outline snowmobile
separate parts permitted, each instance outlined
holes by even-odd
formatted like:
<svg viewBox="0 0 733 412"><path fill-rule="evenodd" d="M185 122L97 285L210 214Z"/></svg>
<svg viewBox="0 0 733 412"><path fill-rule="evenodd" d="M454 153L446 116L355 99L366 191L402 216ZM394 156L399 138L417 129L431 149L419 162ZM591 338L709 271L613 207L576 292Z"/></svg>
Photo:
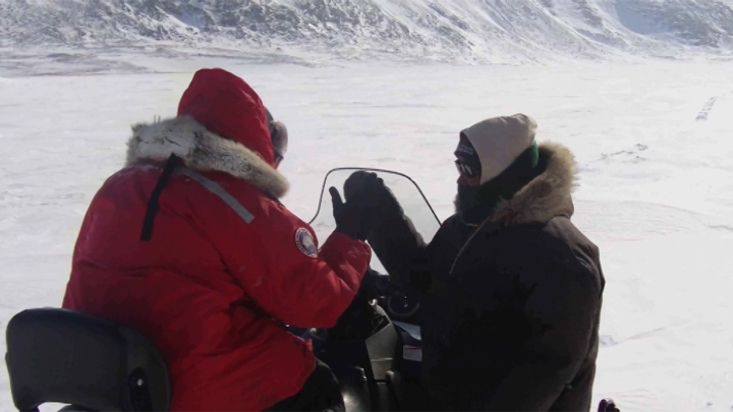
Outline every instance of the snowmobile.
<svg viewBox="0 0 733 412"><path fill-rule="evenodd" d="M7 350L6 359L14 404L21 411L37 411L40 405L49 402L65 404L61 411L117 410L122 411L156 411L169 409L171 388L165 362L153 344L134 330L103 319L62 309L40 308L21 311L7 325ZM374 253L370 268L356 297L334 328L328 330L291 328L291 332L311 342L317 357L327 363L338 377L347 411L428 410L427 397L419 382L422 357L419 312L420 302L416 295L393 286ZM366 168L337 168L328 172L323 180L317 212L310 222L320 239L324 239L334 228L330 199L324 195L328 186L340 187L354 171L363 170L377 173L392 190L424 239L431 239L440 227L440 221L418 185L408 176L394 171ZM602 400L598 412L618 412L611 400Z"/></svg>
<svg viewBox="0 0 733 412"><path fill-rule="evenodd" d="M426 395L419 382L422 358L419 319L420 302L417 294L398 288L389 282L389 276L374 252L373 257L359 293L333 329L319 330L310 336L316 356L330 366L339 380L347 411L427 410ZM424 238L431 239L440 228L440 221L421 189L409 176L397 172L379 169L357 168L337 168L328 172L323 181L318 209L313 219L309 222L316 232L318 238L324 239L335 228L330 197L324 194L330 186L340 188L351 174L359 170L377 173L393 191L405 210L413 219L416 229Z"/></svg>

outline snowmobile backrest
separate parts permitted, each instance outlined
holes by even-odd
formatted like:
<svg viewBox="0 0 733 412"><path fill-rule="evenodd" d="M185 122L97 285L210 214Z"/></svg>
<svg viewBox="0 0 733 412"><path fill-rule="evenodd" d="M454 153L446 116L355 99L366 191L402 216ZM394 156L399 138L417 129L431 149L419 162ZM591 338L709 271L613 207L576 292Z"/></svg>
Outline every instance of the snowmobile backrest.
<svg viewBox="0 0 733 412"><path fill-rule="evenodd" d="M9 373L11 390L15 406L22 411L34 411L43 403L49 402L70 404L85 410L124 411L168 410L170 400L170 385L166 366L156 348L137 332L109 321L63 309L42 308L25 310L15 315L8 323L6 333L7 345L6 361Z"/></svg>

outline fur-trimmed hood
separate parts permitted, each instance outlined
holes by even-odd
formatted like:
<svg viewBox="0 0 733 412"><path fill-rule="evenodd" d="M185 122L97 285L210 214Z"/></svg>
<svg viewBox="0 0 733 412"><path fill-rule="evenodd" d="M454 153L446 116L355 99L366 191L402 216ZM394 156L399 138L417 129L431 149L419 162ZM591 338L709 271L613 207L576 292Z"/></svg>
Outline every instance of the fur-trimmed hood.
<svg viewBox="0 0 733 412"><path fill-rule="evenodd" d="M213 133L189 116L180 116L175 118L149 124L139 124L132 127L133 133L128 143L127 160L128 165L144 160L165 161L172 153L182 158L187 167L200 171L218 171L226 173L250 183L267 193L278 198L283 196L289 188L287 180L255 152L241 144Z"/></svg>
<svg viewBox="0 0 733 412"><path fill-rule="evenodd" d="M574 210L571 195L574 186L575 170L575 160L570 150L560 144L552 143L544 143L539 146L540 160L545 166L544 171L517 192L511 199L503 200L498 204L492 216L490 221L503 225L510 225L528 223L545 223L557 216L571 216Z"/></svg>

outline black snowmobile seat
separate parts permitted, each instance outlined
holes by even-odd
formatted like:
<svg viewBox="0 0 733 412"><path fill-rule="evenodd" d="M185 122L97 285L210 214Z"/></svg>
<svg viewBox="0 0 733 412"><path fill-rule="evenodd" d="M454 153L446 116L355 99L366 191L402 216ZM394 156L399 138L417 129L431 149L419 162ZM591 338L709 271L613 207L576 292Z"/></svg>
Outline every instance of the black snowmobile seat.
<svg viewBox="0 0 733 412"><path fill-rule="evenodd" d="M166 365L155 347L137 332L109 321L63 309L41 308L25 310L15 315L8 324L6 332L7 344L6 361L9 373L11 390L15 406L21 411L37 411L39 405L48 402L69 404L79 410L122 411L159 411L168 409L170 400L170 384Z"/></svg>

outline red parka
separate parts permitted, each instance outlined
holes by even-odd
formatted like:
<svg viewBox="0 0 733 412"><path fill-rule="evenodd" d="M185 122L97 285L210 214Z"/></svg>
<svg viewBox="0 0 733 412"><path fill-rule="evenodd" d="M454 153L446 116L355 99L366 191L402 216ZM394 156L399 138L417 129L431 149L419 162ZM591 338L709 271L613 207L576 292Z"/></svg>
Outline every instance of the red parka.
<svg viewBox="0 0 733 412"><path fill-rule="evenodd" d="M287 182L273 167L275 163L263 106L257 94L241 79L220 69L199 71L181 100L178 117L153 124L135 126L128 147L128 165L107 180L92 201L81 229L74 253L72 272L64 300L63 307L102 316L137 329L157 345L167 361L173 385L172 410L260 410L297 393L315 367L314 355L305 343L285 330L285 323L305 327L332 327L356 293L371 254L367 244L334 232L319 250L313 230L276 200L287 190ZM159 193L157 212L152 215L149 240L140 239L152 193L160 180L164 162L173 153L182 160Z"/></svg>

